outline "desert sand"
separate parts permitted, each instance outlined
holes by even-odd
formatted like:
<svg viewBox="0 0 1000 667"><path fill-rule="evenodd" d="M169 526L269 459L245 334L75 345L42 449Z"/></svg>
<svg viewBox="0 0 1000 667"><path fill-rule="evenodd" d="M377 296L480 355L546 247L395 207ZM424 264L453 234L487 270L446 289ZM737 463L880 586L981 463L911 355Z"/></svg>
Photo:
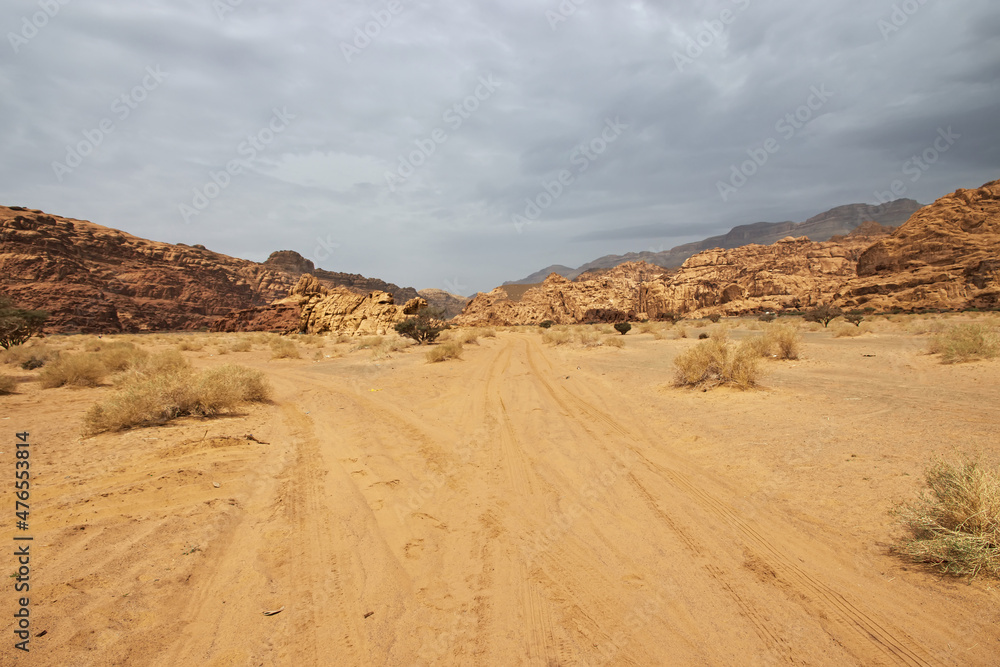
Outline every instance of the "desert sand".
<svg viewBox="0 0 1000 667"><path fill-rule="evenodd" d="M996 361L945 365L923 352L927 337L889 324L859 338L834 338L828 330L806 332L800 361L768 362L761 390L682 390L671 386L673 358L698 340L659 340L632 330L623 349L544 345L537 327L503 331L465 347L463 359L429 365L418 347L380 357L329 342L315 358L271 360L266 346L218 357L213 345L184 354L198 367L233 362L264 370L274 386L274 401L216 419L186 418L161 426L83 438L82 414L111 387L41 389L25 370L18 394L0 397L4 475L14 475L13 433L29 430L32 443L32 630L31 653L14 652L9 630L0 651L3 665L737 665L995 665L1000 663L1000 602L996 580L947 578L891 554L888 546L902 533L890 510L919 493L924 468L936 457L970 452L996 463L1000 436L1000 375ZM129 338L154 350L176 346L182 335ZM11 619L14 594L0 595L0 613ZM13 521L3 521L0 539L12 545ZM12 484L3 482L3 505L13 511ZM196 334L211 343L225 334Z"/></svg>

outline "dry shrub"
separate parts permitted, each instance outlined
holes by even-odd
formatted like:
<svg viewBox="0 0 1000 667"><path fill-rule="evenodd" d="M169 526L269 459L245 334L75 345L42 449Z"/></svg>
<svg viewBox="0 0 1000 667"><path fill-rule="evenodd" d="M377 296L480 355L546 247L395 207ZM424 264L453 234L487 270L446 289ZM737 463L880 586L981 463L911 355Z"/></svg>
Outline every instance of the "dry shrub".
<svg viewBox="0 0 1000 667"><path fill-rule="evenodd" d="M297 346L291 340L284 338L276 338L270 341L270 345L272 352L272 359L297 359L301 357Z"/></svg>
<svg viewBox="0 0 1000 667"><path fill-rule="evenodd" d="M601 343L605 345L617 348L625 348L625 340L623 336L619 335L614 336L609 336L604 338Z"/></svg>
<svg viewBox="0 0 1000 667"><path fill-rule="evenodd" d="M942 363L949 364L959 362L966 362L981 359L990 359L1000 355L1000 338L995 330L985 325L979 324L964 323L951 326L943 332L934 336L928 350L932 354L940 354Z"/></svg>
<svg viewBox="0 0 1000 667"><path fill-rule="evenodd" d="M4 374L0 374L0 395L13 394L17 386L17 379L12 376Z"/></svg>
<svg viewBox="0 0 1000 667"><path fill-rule="evenodd" d="M249 352L252 348L252 341L246 338L242 338L237 340L233 341L228 344L228 348L230 352Z"/></svg>
<svg viewBox="0 0 1000 667"><path fill-rule="evenodd" d="M195 374L188 368L177 368L165 363L156 368L147 368L147 372L136 372L113 395L91 407L85 416L85 430L89 433L124 430L135 427L160 424L185 415L210 416L229 411L244 403L267 401L272 389L261 371L234 365L220 366Z"/></svg>
<svg viewBox="0 0 1000 667"><path fill-rule="evenodd" d="M300 343L318 348L323 348L326 344L326 339L324 336L313 334L299 334L296 338Z"/></svg>
<svg viewBox="0 0 1000 667"><path fill-rule="evenodd" d="M751 347L744 345L734 346L724 341L716 339L708 339L678 356L674 361L676 369L675 384L679 386L689 386L700 387L705 389L721 385L731 385L743 389L748 389L757 385L759 374L758 355Z"/></svg>
<svg viewBox="0 0 1000 667"><path fill-rule="evenodd" d="M762 357L789 360L798 359L801 338L796 327L791 325L769 325L763 335L755 336L746 339L743 344L758 356Z"/></svg>
<svg viewBox="0 0 1000 667"><path fill-rule="evenodd" d="M931 466L925 473L925 482L928 488L917 500L897 508L897 514L910 534L896 547L896 551L918 562L933 565L945 574L974 576L981 572L1000 578L1000 470L992 470L973 460L966 460L959 463L939 462Z"/></svg>
<svg viewBox="0 0 1000 667"><path fill-rule="evenodd" d="M93 387L99 385L108 374L108 370L101 361L97 353L81 353L62 356L45 366L38 377L43 388L53 388L62 386L85 387Z"/></svg>
<svg viewBox="0 0 1000 667"><path fill-rule="evenodd" d="M461 343L457 341L449 341L433 347L425 353L426 358L429 363L440 362L449 359L460 359L462 354L463 348Z"/></svg>
<svg viewBox="0 0 1000 667"><path fill-rule="evenodd" d="M638 333L642 334L649 333L653 334L661 328L656 323L652 322L643 322L638 324Z"/></svg>
<svg viewBox="0 0 1000 667"><path fill-rule="evenodd" d="M684 327L676 327L674 331L675 331L675 339L684 339L688 338L688 330Z"/></svg>
<svg viewBox="0 0 1000 667"><path fill-rule="evenodd" d="M30 340L24 344L13 346L0 353L0 361L6 364L16 365L25 370L34 370L59 357L59 352L43 342L35 340Z"/></svg>
<svg viewBox="0 0 1000 667"><path fill-rule="evenodd" d="M462 331L456 332L451 338L451 340L455 340L461 344L474 344L478 345L479 332L474 329L472 330Z"/></svg>
<svg viewBox="0 0 1000 667"><path fill-rule="evenodd" d="M372 349L381 346L382 342L382 336L367 336L359 339L355 344L353 349L355 350Z"/></svg>
<svg viewBox="0 0 1000 667"><path fill-rule="evenodd" d="M486 338L495 338L497 333L494 328L486 328L480 331L481 337Z"/></svg>
<svg viewBox="0 0 1000 667"><path fill-rule="evenodd" d="M345 333L337 334L337 338L335 340L335 344L351 343L352 339L352 336Z"/></svg>
<svg viewBox="0 0 1000 667"><path fill-rule="evenodd" d="M102 346L96 355L109 372L120 372L140 364L148 357L149 353L130 342L112 342Z"/></svg>
<svg viewBox="0 0 1000 667"><path fill-rule="evenodd" d="M553 328L544 331L542 337L543 343L548 343L554 345L562 345L570 342L571 339L570 332Z"/></svg>
<svg viewBox="0 0 1000 667"><path fill-rule="evenodd" d="M599 330L587 328L578 333L578 341L585 347L595 347L600 345L601 341L601 333Z"/></svg>
<svg viewBox="0 0 1000 667"><path fill-rule="evenodd" d="M187 339L180 342L177 349L181 351L201 351L204 347L204 342L196 339Z"/></svg>

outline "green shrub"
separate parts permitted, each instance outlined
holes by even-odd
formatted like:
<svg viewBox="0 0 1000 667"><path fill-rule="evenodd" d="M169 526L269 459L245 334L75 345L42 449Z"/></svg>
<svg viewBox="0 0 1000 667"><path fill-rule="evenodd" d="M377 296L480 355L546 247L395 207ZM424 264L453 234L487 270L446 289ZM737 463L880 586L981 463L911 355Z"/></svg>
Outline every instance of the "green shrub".
<svg viewBox="0 0 1000 667"><path fill-rule="evenodd" d="M843 311L839 307L828 304L822 304L806 311L803 315L804 319L809 322L815 322L822 323L826 328L832 320L842 315Z"/></svg>
<svg viewBox="0 0 1000 667"><path fill-rule="evenodd" d="M858 327L864 319L864 314L855 310L844 315L844 319L849 323L854 325L854 326Z"/></svg>
<svg viewBox="0 0 1000 667"><path fill-rule="evenodd" d="M442 332L450 327L434 317L424 309L415 316L396 324L394 328L396 332L402 336L413 339L419 344L432 343Z"/></svg>
<svg viewBox="0 0 1000 667"><path fill-rule="evenodd" d="M966 460L959 463L937 462L925 472L925 482L928 489L916 500L897 508L897 513L909 535L896 547L896 551L917 562L929 564L946 574L975 576L981 572L1000 578L1000 471L988 469L976 461Z"/></svg>
<svg viewBox="0 0 1000 667"><path fill-rule="evenodd" d="M554 321L550 320L545 320L541 322L540 322L538 326L542 328L547 329L551 327L555 324Z"/></svg>
<svg viewBox="0 0 1000 667"><path fill-rule="evenodd" d="M43 368L39 376L40 384L45 388L54 388L62 386L85 387L93 387L102 383L109 372L96 353L81 353L75 354L63 355Z"/></svg>
<svg viewBox="0 0 1000 667"><path fill-rule="evenodd" d="M1000 355L1000 340L995 330L983 324L963 323L952 326L932 339L929 349L930 354L940 354L942 363L947 364L994 358Z"/></svg>
<svg viewBox="0 0 1000 667"><path fill-rule="evenodd" d="M614 329L623 335L627 334L632 328L630 323L626 322L621 322L623 323L618 323L614 324Z"/></svg>
<svg viewBox="0 0 1000 667"><path fill-rule="evenodd" d="M701 342L676 358L674 362L676 370L675 385L698 387L705 389L721 385L731 385L744 390L757 386L759 375L758 355L749 347L745 345L734 346L722 340L710 339Z"/></svg>
<svg viewBox="0 0 1000 667"><path fill-rule="evenodd" d="M0 296L0 347L5 349L25 343L27 340L41 331L48 316L47 312L17 308L8 297Z"/></svg>

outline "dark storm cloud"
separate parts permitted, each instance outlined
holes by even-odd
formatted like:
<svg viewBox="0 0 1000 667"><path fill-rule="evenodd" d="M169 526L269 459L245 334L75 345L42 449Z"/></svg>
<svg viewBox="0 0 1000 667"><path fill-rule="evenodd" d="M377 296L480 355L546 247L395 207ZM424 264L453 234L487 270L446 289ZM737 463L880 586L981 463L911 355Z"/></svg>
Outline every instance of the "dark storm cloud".
<svg viewBox="0 0 1000 667"><path fill-rule="evenodd" d="M328 269L365 273L403 284L466 291L485 289L553 263L577 265L603 254L662 249L759 220L800 220L842 203L871 202L899 180L907 196L926 203L958 187L973 187L999 176L1000 44L997 14L987 0L806 3L719 0L681 7L664 2L483 2L457 6L407 0L335 3L216 0L121 2L8 2L0 9L3 165L0 201L88 219L160 240L200 243L229 254L263 260L274 249L296 249ZM89 138L101 140L67 173L59 170ZM530 224L514 225L533 201L548 204ZM47 6L50 14L34 32L24 26ZM954 138L945 151L931 150L942 131ZM144 85L150 67L166 73L154 86ZM756 155L743 184L732 175ZM278 132L269 126L277 110L288 120ZM915 170L912 157L935 157Z"/></svg>

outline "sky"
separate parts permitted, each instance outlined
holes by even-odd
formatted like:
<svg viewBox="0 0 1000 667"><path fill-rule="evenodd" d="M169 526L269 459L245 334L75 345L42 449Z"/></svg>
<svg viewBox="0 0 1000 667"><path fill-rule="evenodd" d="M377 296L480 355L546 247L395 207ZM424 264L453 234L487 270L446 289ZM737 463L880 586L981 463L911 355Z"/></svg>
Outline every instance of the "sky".
<svg viewBox="0 0 1000 667"><path fill-rule="evenodd" d="M1000 177L1000 23L995 0L834 0L822 3L750 0L610 2L591 0L481 0L473 3L291 0L132 0L6 0L0 8L0 140L0 202L95 222L153 240L205 245L211 250L262 262L273 250L296 250L324 269L363 274L407 286L473 294L556 263L575 267L605 254L664 249L758 221L801 221L838 205L909 197L925 204L960 187L976 187Z"/></svg>

